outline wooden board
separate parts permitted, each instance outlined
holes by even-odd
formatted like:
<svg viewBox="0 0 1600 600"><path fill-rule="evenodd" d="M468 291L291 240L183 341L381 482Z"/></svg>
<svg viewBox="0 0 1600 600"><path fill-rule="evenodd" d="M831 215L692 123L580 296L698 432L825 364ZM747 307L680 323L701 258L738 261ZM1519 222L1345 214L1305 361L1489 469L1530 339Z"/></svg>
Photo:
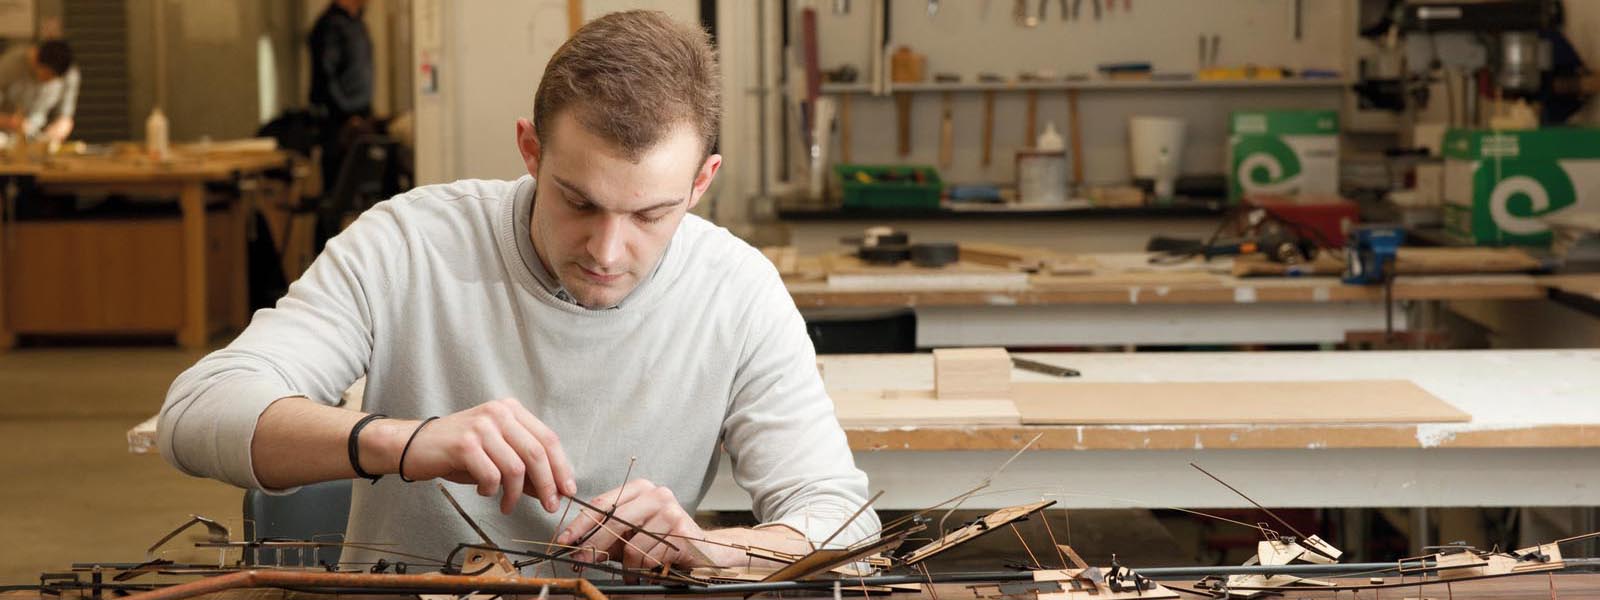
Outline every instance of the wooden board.
<svg viewBox="0 0 1600 600"><path fill-rule="evenodd" d="M1397 273L1404 275L1430 275L1528 272L1541 268L1542 262L1518 248L1456 248L1409 247L1400 249L1396 261ZM1272 261L1262 255L1239 256L1234 260L1233 271L1234 276L1265 276L1286 275L1292 271L1289 265ZM1346 264L1342 256L1322 252L1312 263L1295 266L1296 273L1302 275L1314 274L1329 275L1341 275Z"/></svg>
<svg viewBox="0 0 1600 600"><path fill-rule="evenodd" d="M1016 405L1009 399L974 399L960 400L936 399L932 390L889 390L868 389L862 390L828 391L834 402L836 416L842 427L884 427L961 425L965 426L1020 425L1022 421Z"/></svg>
<svg viewBox="0 0 1600 600"><path fill-rule="evenodd" d="M1439 399L1408 380L1354 380L1350 381L1206 382L1129 382L1013 383L1013 398L1025 424L1229 424L1379 423L1470 422L1470 415Z"/></svg>
<svg viewBox="0 0 1600 600"><path fill-rule="evenodd" d="M1025 288L1028 283L1027 274L993 266L960 262L936 268L919 267L907 262L892 266L868 265L853 256L843 255L823 256L822 264L827 273L827 286L831 289L846 291L919 290L997 290Z"/></svg>

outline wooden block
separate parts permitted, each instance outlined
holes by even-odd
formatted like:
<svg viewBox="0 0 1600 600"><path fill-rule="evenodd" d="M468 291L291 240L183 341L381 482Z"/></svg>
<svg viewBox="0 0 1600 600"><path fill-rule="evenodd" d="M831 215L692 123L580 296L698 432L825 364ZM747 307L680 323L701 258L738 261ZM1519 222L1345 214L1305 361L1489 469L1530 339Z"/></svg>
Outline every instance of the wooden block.
<svg viewBox="0 0 1600 600"><path fill-rule="evenodd" d="M1471 416L1407 380L1350 380L1340 381L1215 382L1123 382L1013 383L1013 396L1025 425L1061 424L1262 424L1470 422Z"/></svg>
<svg viewBox="0 0 1600 600"><path fill-rule="evenodd" d="M1012 363L1008 352L1003 348L946 348L933 350L935 373L935 397L940 400L985 399L1005 399L1011 396L1011 375Z"/></svg>

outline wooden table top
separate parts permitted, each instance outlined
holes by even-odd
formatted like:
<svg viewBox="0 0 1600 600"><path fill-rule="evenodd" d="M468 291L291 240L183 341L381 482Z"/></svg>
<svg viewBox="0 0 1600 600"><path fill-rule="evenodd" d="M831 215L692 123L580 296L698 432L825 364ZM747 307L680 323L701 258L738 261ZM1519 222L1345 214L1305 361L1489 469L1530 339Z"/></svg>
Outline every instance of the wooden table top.
<svg viewBox="0 0 1600 600"><path fill-rule="evenodd" d="M216 150L184 149L175 152L167 161L155 161L141 154L87 155L61 155L42 160L18 160L0 156L0 175L31 175L45 185L140 183L169 183L199 180L208 181L225 180L241 172L257 171L284 165L290 156L281 150Z"/></svg>
<svg viewBox="0 0 1600 600"><path fill-rule="evenodd" d="M995 285L984 285L982 281L904 267L897 278L884 277L879 285L864 277L855 277L846 287L805 266L810 258L802 258L800 270L784 279L796 306L803 308L860 307L1081 305L1086 304L1220 304L1380 302L1385 298L1383 286L1345 284L1336 276L1240 277L1229 274L1231 263L1227 259L1169 267L1148 267L1146 253L1105 253L1082 255L1083 260L1101 265L1089 274L1019 274L1007 282L994 277ZM1600 294L1600 274L1548 276L1509 273L1505 274L1403 275L1396 277L1392 292L1395 301L1497 300L1530 300L1547 298L1551 289L1578 290ZM971 273L992 276L1004 271L978 272ZM956 283L955 287L939 287L943 281Z"/></svg>
<svg viewBox="0 0 1600 600"><path fill-rule="evenodd" d="M1539 574L1455 583L1447 590L1442 584L1422 588L1423 597L1458 600L1544 600L1554 598L1572 599L1600 597L1600 573L1569 573L1549 576ZM337 596L265 589L247 589L214 593L201 597L210 600L366 600L406 598L417 598L409 595L343 594ZM971 598L973 593L965 584L937 584L936 595L903 593L892 596L898 598ZM79 595L45 596L37 592L13 591L0 594L0 600L56 600L60 598L87 598L88 594ZM1329 592L1308 591L1287 592L1284 598L1309 600L1330 598ZM1417 597L1418 588L1395 588L1382 593L1381 598ZM833 598L830 592L813 593L788 592L782 595L787 598ZM1186 580L1170 580L1160 582L1169 586L1182 586L1193 582ZM633 598L658 598L662 596L627 596ZM698 596L669 596L674 597L702 597ZM1371 597L1363 593L1362 598Z"/></svg>

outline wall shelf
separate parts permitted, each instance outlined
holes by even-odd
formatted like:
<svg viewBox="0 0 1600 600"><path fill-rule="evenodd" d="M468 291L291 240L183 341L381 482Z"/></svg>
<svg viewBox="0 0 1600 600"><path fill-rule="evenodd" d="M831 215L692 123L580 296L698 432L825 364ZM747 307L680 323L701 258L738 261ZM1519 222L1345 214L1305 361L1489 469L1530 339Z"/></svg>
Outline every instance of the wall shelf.
<svg viewBox="0 0 1600 600"><path fill-rule="evenodd" d="M1342 78L1292 78L1279 80L1101 80L982 83L984 82L964 82L950 83L936 82L891 84L889 92L931 93L938 92L972 93L977 92L1060 91L1074 90L1095 91L1181 90L1220 90L1237 89L1248 90L1271 89L1337 89L1347 87L1351 82ZM823 83L821 90L823 94L872 94L871 85L864 83Z"/></svg>

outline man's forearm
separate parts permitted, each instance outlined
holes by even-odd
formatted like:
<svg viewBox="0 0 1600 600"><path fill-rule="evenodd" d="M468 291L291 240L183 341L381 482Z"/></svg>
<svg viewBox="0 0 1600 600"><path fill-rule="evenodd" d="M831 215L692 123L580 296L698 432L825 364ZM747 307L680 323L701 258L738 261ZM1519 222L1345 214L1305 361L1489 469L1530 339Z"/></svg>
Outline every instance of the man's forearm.
<svg viewBox="0 0 1600 600"><path fill-rule="evenodd" d="M260 415L251 444L251 454L254 471L261 484L268 489L281 489L325 481L353 478L355 474L348 457L347 444L351 429L364 415L358 412L328 406L303 397L289 397L274 402ZM376 475L397 473L399 452L417 421L378 419L363 429L359 437L361 466L366 472Z"/></svg>
<svg viewBox="0 0 1600 600"><path fill-rule="evenodd" d="M805 555L812 551L812 545L801 533L787 526L776 525L756 528L733 528L710 531L706 534L709 539L715 542L768 550L794 555ZM765 567L782 567L780 563L755 558L731 548L725 548L733 552L726 554L726 558L719 557L718 562L728 562L720 566L741 566L746 564Z"/></svg>

